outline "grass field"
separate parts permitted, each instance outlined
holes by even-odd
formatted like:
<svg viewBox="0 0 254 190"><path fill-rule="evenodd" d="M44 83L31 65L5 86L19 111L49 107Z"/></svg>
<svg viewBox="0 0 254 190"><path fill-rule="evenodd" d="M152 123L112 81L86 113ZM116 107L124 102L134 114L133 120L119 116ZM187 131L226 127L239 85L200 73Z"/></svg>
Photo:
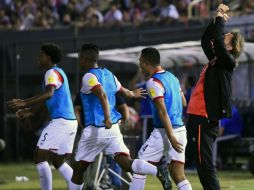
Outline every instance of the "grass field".
<svg viewBox="0 0 254 190"><path fill-rule="evenodd" d="M34 165L30 163L26 163L24 164L0 164L0 190L39 190L39 182L38 175L36 169ZM229 171L225 172L218 172L219 177L222 188L222 190L254 190L254 176L247 171ZM67 190L66 184L63 178L59 175L57 171L53 170L53 190ZM149 176L146 185L146 190L161 190L162 188L160 185L158 180L154 177ZM187 173L187 176L192 185L193 190L202 190L201 186L196 173ZM15 182L15 176L27 176L30 180L27 182ZM175 190L177 189L174 187Z"/></svg>

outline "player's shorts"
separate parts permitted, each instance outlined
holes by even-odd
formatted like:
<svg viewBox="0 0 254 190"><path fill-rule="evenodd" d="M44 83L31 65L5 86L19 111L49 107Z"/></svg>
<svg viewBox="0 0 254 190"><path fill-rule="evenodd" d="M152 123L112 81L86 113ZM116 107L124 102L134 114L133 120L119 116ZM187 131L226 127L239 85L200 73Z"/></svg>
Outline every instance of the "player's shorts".
<svg viewBox="0 0 254 190"><path fill-rule="evenodd" d="M123 137L120 131L119 126L118 124L114 124L110 129L106 129L103 127L97 128L99 127L89 126L85 128L84 128L79 142L75 158L76 161L79 161L94 162L97 155L102 152L107 155L111 155L115 156L119 154L122 154L129 155L129 150L126 146L123 140Z"/></svg>
<svg viewBox="0 0 254 190"><path fill-rule="evenodd" d="M71 154L73 149L73 146L77 130L77 120L68 120L60 118L56 119L51 120L49 124L44 128L38 141L37 146L41 149L45 150L49 150L59 155Z"/></svg>
<svg viewBox="0 0 254 190"><path fill-rule="evenodd" d="M180 128L174 129L173 128L174 134L179 143L183 145L184 150L182 153L178 153L172 146L167 136L166 132L164 128L155 128L152 132L150 136L140 149L138 156L141 159L152 162L153 163L158 163L163 156L165 155L167 163L171 163L169 162L174 161L185 163L185 150L187 142L186 130L185 126Z"/></svg>

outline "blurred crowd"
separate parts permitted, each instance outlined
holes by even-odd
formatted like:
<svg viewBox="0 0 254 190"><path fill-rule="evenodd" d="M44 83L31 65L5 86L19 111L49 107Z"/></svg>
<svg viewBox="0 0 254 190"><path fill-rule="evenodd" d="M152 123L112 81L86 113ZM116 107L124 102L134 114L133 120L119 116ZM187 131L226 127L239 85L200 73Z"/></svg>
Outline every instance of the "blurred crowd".
<svg viewBox="0 0 254 190"><path fill-rule="evenodd" d="M0 0L0 29L12 30L16 30L47 29L63 27L76 26L81 28L92 27L105 27L133 25L136 26L153 23L168 24L175 22L179 22L188 23L188 7L192 0L112 0L33 0ZM234 10L238 11L239 14L253 14L254 8L254 0L203 0L194 6L192 13L201 18L209 17L219 3L231 3Z"/></svg>

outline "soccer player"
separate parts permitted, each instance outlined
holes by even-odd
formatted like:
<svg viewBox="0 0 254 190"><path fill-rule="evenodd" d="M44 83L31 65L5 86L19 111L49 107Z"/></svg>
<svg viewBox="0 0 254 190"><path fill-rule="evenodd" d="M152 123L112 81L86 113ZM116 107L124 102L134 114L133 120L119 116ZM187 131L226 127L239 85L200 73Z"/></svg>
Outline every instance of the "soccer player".
<svg viewBox="0 0 254 190"><path fill-rule="evenodd" d="M28 99L13 99L7 103L13 108L18 109L17 116L21 118L32 115L34 109L38 108L38 105L46 103L48 110L50 114L51 120L47 127L44 128L38 141L34 154L34 159L39 175L42 190L52 190L52 175L48 160L52 158L53 165L60 173L69 184L73 171L71 167L65 162L66 155L72 153L74 139L77 131L77 123L74 111L67 77L63 70L56 65L61 60L62 54L61 49L56 44L46 43L41 45L40 53L38 57L39 67L46 71L43 83L44 92Z"/></svg>
<svg viewBox="0 0 254 190"><path fill-rule="evenodd" d="M184 96L181 90L178 79L172 74L161 67L160 62L160 55L157 49L149 47L142 50L139 61L141 70L147 81L146 86L152 110L154 128L150 136L141 148L139 152L139 158L155 164L158 164L164 154L169 165L170 174L177 187L180 190L192 190L191 186L184 173L185 153L185 148L187 143L186 134L186 129L182 120L182 111ZM130 190L142 190L144 189L146 177L143 175L134 174ZM164 188L168 190L171 189L171 184L167 177L163 179L160 175L158 177L161 181Z"/></svg>
<svg viewBox="0 0 254 190"><path fill-rule="evenodd" d="M218 134L219 126L219 120L226 117L231 117L231 84L233 72L237 65L237 59L240 55L243 48L244 40L240 33L232 31L228 33L224 34L224 28L225 22L229 18L227 14L229 7L223 4L219 4L217 11L216 16L210 23L203 34L201 41L201 45L205 54L208 58L209 62L203 69L195 88L192 93L187 110L189 117L187 124L188 135L190 135L190 139L192 139L191 144L194 156L200 181L205 190L220 190L220 186L212 160L212 151L214 142Z"/></svg>
<svg viewBox="0 0 254 190"><path fill-rule="evenodd" d="M142 160L138 159L132 160L129 155L129 151L123 141L123 137L118 126L118 122L120 119L120 115L115 108L115 95L118 91L127 97L142 98L144 90L140 89L130 91L122 86L115 76L110 71L105 68L99 68L97 62L99 58L99 51L97 46L92 44L84 44L79 53L79 62L81 71L85 73L82 79L81 96L82 104L84 108L84 118L85 126L80 140L75 158L75 161L72 179L69 188L71 190L81 190L83 185L83 174L89 164L95 161L95 157L102 151L107 155L113 155L115 160L120 166L124 170L128 172L133 172L141 174L149 174L156 175L158 171L156 167Z"/></svg>
<svg viewBox="0 0 254 190"><path fill-rule="evenodd" d="M127 104L124 98L119 94L121 92L117 92L119 93L116 93L116 107L117 111L121 114L121 119L120 126L122 127L126 127L124 126L130 122L128 122L129 118L129 109ZM84 129L83 108L80 93L78 93L75 99L74 104L74 108L75 112L80 128ZM97 165L93 164L92 168L90 165L89 170L88 172L86 169L86 173L89 173L90 175L86 175L86 183L87 181L86 187L91 188L93 188L94 180L94 175L90 174L94 174L97 169ZM107 163L104 164L109 164L109 168L110 168L115 172L121 176L121 171L122 171L119 165L114 161L112 156L108 154L107 159ZM117 188L120 189L122 185L122 182L119 177L116 176L109 172L108 173L108 174L112 183L112 186ZM76 136L76 137L79 136L79 129Z"/></svg>

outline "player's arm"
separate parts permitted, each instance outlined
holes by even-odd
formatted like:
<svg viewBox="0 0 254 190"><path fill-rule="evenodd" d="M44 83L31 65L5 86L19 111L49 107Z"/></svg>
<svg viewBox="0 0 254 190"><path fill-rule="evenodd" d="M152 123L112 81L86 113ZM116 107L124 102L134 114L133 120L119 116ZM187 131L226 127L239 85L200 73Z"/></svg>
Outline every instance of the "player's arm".
<svg viewBox="0 0 254 190"><path fill-rule="evenodd" d="M20 109L16 112L16 117L21 120L26 119L33 116L40 111L41 112L47 112L47 111L46 107L44 103L39 103L41 104L36 104L36 106L30 107L29 108L27 107Z"/></svg>
<svg viewBox="0 0 254 190"><path fill-rule="evenodd" d="M183 107L187 107L187 103L184 93L183 94L182 89L180 92L182 101L182 105Z"/></svg>
<svg viewBox="0 0 254 190"><path fill-rule="evenodd" d="M122 87L121 88L119 92L124 96L128 98L145 98L146 93L147 94L145 89L140 88L133 90L132 91L126 88Z"/></svg>
<svg viewBox="0 0 254 190"><path fill-rule="evenodd" d="M117 93L116 96L116 103L118 111L121 113L122 117L122 119L121 123L125 125L126 124L128 124L130 114L129 116L129 110L128 106L125 101L123 97Z"/></svg>
<svg viewBox="0 0 254 190"><path fill-rule="evenodd" d="M98 97L103 109L104 115L104 122L106 126L107 129L111 128L112 124L110 118L110 111L108 99L106 94L101 85L98 85L96 86L91 90L93 94L97 96Z"/></svg>
<svg viewBox="0 0 254 190"><path fill-rule="evenodd" d="M124 104L122 104L118 106L118 109L122 116L123 123L124 122L125 122L129 120L129 109L126 103Z"/></svg>
<svg viewBox="0 0 254 190"><path fill-rule="evenodd" d="M175 137L174 134L171 122L169 117L165 106L164 99L162 98L156 98L158 99L154 99L154 103L157 110L158 110L158 114L162 124L165 129L167 135L172 145L177 152L182 152L183 150L182 144L179 143Z"/></svg>
<svg viewBox="0 0 254 190"><path fill-rule="evenodd" d="M116 77L114 75L115 82L119 93L123 96L127 98L145 98L146 93L147 94L145 89L140 88L133 90L132 91L128 89L123 87Z"/></svg>
<svg viewBox="0 0 254 190"><path fill-rule="evenodd" d="M87 73L83 76L82 81L81 93L89 94L92 93L96 96L98 97L103 109L104 115L104 121L106 128L111 128L112 124L110 118L110 109L108 99L106 94L100 83L97 78L93 73ZM85 107L84 109L86 109Z"/></svg>
<svg viewBox="0 0 254 190"><path fill-rule="evenodd" d="M81 128L84 128L83 123L81 122L83 122L81 118L83 117L81 117L82 111L82 103L80 95L80 94L79 92L76 96L75 100L74 101L74 112L76 116L78 122L78 126Z"/></svg>
<svg viewBox="0 0 254 190"><path fill-rule="evenodd" d="M54 86L48 85L47 87L46 85L46 90L42 93L40 94L27 99L13 99L7 102L8 105L12 108L16 109L28 107L34 106L41 103L45 102L45 100L49 99L54 94L55 88Z"/></svg>
<svg viewBox="0 0 254 190"><path fill-rule="evenodd" d="M55 89L59 88L62 84L63 83L63 79L61 75L56 71L53 69L51 69L46 72L44 80L45 81L44 86L45 84L45 91L42 93L27 99L14 99L8 102L9 106L16 109L21 108L33 106L37 105L37 104L45 102L45 101L53 96Z"/></svg>
<svg viewBox="0 0 254 190"><path fill-rule="evenodd" d="M175 138L172 126L171 121L167 112L167 111L164 100L164 96L165 90L161 82L155 79L151 78L147 83L146 87L149 96L152 100L156 108L159 117L163 127L164 127L167 135L173 147L174 147L177 152L181 152L183 151L182 146Z"/></svg>

